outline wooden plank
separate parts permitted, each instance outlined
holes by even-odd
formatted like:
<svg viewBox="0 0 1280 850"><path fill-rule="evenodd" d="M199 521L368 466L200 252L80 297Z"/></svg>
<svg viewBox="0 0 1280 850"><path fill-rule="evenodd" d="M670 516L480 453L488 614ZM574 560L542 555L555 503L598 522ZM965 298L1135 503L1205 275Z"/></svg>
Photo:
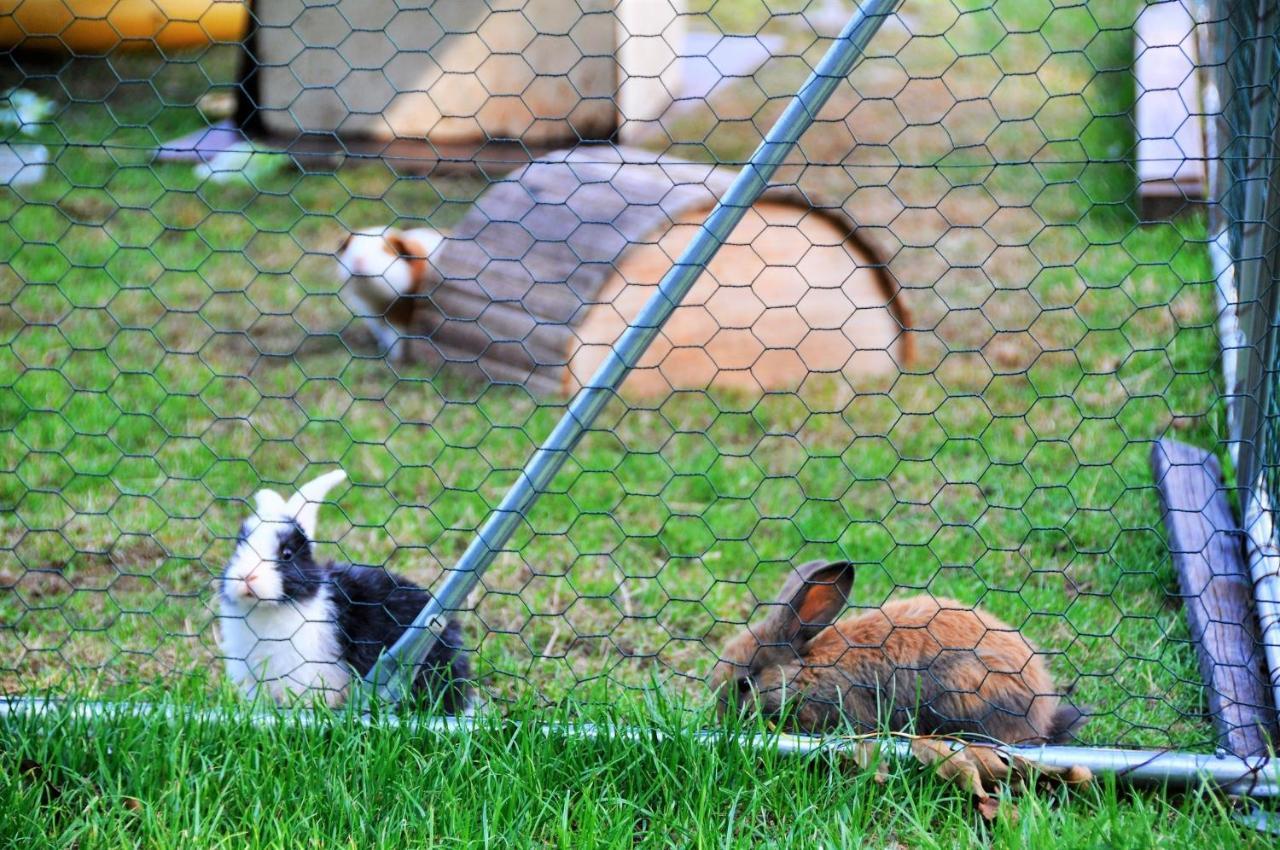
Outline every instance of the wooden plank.
<svg viewBox="0 0 1280 850"><path fill-rule="evenodd" d="M1134 26L1136 91L1135 116L1138 137L1137 164L1142 215L1145 220L1165 220L1191 202L1204 199L1207 186L1205 143L1194 20L1186 4L1191 0L1168 0L1145 6Z"/></svg>
<svg viewBox="0 0 1280 850"><path fill-rule="evenodd" d="M1249 574L1244 559L1244 537L1232 515L1217 459L1203 450L1166 438L1153 445L1151 459L1155 481L1161 496L1170 549L1178 576L1192 639L1195 643L1210 710L1224 748L1238 756L1263 756L1275 739L1273 722Z"/></svg>

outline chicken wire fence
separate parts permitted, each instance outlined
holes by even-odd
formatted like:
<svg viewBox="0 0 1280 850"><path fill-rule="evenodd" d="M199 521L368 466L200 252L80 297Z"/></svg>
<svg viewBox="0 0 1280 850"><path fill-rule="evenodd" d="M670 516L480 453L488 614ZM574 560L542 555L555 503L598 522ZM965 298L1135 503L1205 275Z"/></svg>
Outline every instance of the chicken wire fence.
<svg viewBox="0 0 1280 850"><path fill-rule="evenodd" d="M1274 37L1280 23L1275 10L1263 5L1252 11L1223 4L1213 8L1217 38L1204 37L1204 48L1217 72L1208 90L1218 144L1210 178L1220 203L1210 210L1213 267L1221 288L1223 357L1231 453L1236 465L1236 485L1239 489L1260 621L1262 648L1268 662L1273 704L1280 704L1280 570L1277 566L1273 506L1277 504L1276 371L1275 215L1276 107L1280 69Z"/></svg>
<svg viewBox="0 0 1280 850"><path fill-rule="evenodd" d="M174 692L198 700L229 688L218 582L262 487L284 494L336 467L349 476L322 500L315 533L317 557L371 566L437 588L824 53L854 8L842 2L297 2L225 3L139 35L122 0L110 14L38 28L32 0L0 15L9 108L0 219L0 684L6 696L53 692L115 699ZM1268 260L1275 135L1275 19L1240 2L1188 6L1199 27L1173 49L1201 65L1222 105L1212 120L1221 149L1209 199L1158 221L1142 221L1135 151L1139 3L1000 2L907 2L888 18L721 251L455 614L478 698L496 709L513 700L615 704L657 692L701 706L713 700L705 681L732 638L761 617L793 566L816 559L852 562L851 616L920 594L981 606L1040 649L1058 689L1092 712L1079 738L1088 744L1209 750L1216 746L1148 461L1153 440L1170 435L1227 456L1232 443L1259 447L1237 470L1272 482L1270 429L1273 298L1229 293L1247 258ZM1226 319L1251 307L1241 346Z"/></svg>

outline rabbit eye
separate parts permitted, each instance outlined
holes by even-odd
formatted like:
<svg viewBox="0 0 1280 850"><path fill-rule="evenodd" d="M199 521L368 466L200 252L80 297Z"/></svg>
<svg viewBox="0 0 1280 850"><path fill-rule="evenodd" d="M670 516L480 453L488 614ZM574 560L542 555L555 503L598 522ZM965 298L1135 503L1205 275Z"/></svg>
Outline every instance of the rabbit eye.
<svg viewBox="0 0 1280 850"><path fill-rule="evenodd" d="M280 560L284 561L288 561L292 560L295 551L290 547L286 546L280 550Z"/></svg>
<svg viewBox="0 0 1280 850"><path fill-rule="evenodd" d="M749 676L743 676L737 679L737 685L739 693L744 695L750 692L751 688L751 682Z"/></svg>

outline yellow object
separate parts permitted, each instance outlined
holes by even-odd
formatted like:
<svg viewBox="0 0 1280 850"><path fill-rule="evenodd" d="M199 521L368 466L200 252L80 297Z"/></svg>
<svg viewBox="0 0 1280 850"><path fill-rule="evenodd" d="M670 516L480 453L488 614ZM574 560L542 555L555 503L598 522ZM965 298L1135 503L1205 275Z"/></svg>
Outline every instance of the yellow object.
<svg viewBox="0 0 1280 850"><path fill-rule="evenodd" d="M118 47L178 49L196 47L218 42L238 42L245 34L248 23L248 9L245 0L0 0L0 48L60 49L78 53L102 54Z"/></svg>

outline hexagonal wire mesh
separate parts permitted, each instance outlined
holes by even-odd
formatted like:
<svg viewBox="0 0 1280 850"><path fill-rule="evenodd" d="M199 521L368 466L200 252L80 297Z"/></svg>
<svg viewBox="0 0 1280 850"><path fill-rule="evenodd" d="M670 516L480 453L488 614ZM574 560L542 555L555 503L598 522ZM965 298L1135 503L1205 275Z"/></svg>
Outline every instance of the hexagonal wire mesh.
<svg viewBox="0 0 1280 850"><path fill-rule="evenodd" d="M108 18L48 23L19 11L1 20L6 69L12 115L5 150L0 291L0 678L5 695L47 690L115 698L174 688L195 698L228 685L219 583L247 516L277 517L254 492L295 487L337 466L350 478L323 498L315 553L437 586L727 185L744 163L851 12L839 0L423 3L256 1L241 44L241 5L217 0L201 18L141 33L124 2ZM1214 744L1146 455L1163 434L1223 449L1214 281L1203 212L1140 225L1133 140L1136 1L1085 6L1003 1L992 4L907 2L886 24L707 272L457 613L478 696L494 707L514 698L618 703L655 689L705 705L706 679L731 637L762 617L793 566L815 558L853 562L852 616L920 593L980 606L1010 626L980 625L980 642L1022 635L1041 651L1057 685L1095 712L1080 735L1086 743L1205 749ZM249 628L251 638L313 657L308 628L336 614L308 608L287 631ZM1222 55L1241 61L1247 13L1214 9ZM1250 216L1231 202L1211 208L1237 225ZM924 677L953 692L985 688L941 680L936 668ZM359 581L321 581L349 597ZM340 618L340 643L364 627Z"/></svg>
<svg viewBox="0 0 1280 850"><path fill-rule="evenodd" d="M1280 570L1276 559L1273 505L1277 504L1275 362L1275 291L1267 282L1274 273L1277 244L1267 223L1274 215L1276 173L1273 164L1277 139L1278 59L1271 45L1280 24L1276 10L1264 5L1251 12L1242 5L1218 3L1204 9L1209 25L1202 28L1201 51L1216 70L1207 91L1205 112L1215 118L1209 134L1211 196L1220 202L1210 207L1210 253L1219 287L1220 322L1231 456L1236 466L1236 479L1261 629L1260 643L1267 660L1273 705L1280 705Z"/></svg>

